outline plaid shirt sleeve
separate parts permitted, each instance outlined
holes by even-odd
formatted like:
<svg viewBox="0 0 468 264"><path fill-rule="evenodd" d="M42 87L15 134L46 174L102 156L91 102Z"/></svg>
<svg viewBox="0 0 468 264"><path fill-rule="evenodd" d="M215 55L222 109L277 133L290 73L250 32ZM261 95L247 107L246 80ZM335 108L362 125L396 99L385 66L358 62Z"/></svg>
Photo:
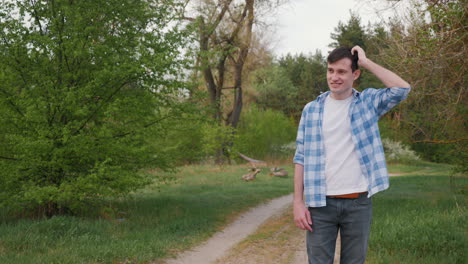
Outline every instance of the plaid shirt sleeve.
<svg viewBox="0 0 468 264"><path fill-rule="evenodd" d="M411 88L392 87L392 88L377 89L371 88L366 89L366 92L370 95L372 104L376 110L378 116L380 117L390 110L407 97L411 89Z"/></svg>
<svg viewBox="0 0 468 264"><path fill-rule="evenodd" d="M304 138L305 130L306 114L307 104L302 113L298 128L297 136L296 141L296 150L295 155L293 161L294 163L304 165Z"/></svg>
<svg viewBox="0 0 468 264"><path fill-rule="evenodd" d="M304 108L298 128L298 131L296 141L296 152L293 160L295 164L300 164L304 166L304 193L306 205L312 207L325 206L326 185L324 170L323 142L321 132L321 115L323 108L323 104L322 100L315 100L307 104ZM322 99L326 96L321 96Z"/></svg>

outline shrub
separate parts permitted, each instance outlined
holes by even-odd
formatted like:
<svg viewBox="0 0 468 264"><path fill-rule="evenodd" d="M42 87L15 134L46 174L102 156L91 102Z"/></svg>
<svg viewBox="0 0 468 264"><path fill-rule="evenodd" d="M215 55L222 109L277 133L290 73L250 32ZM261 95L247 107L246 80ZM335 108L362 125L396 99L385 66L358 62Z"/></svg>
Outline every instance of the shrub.
<svg viewBox="0 0 468 264"><path fill-rule="evenodd" d="M274 159L292 155L295 151L288 145L295 140L297 128L293 120L288 118L281 112L268 109L266 110L262 110L254 106L245 112L238 128L238 135L235 141L235 145L240 152L256 159L274 158Z"/></svg>
<svg viewBox="0 0 468 264"><path fill-rule="evenodd" d="M382 141L387 161L390 162L406 162L419 161L420 157L412 150L408 147L404 145L397 141L393 141L393 140L387 138L383 138Z"/></svg>
<svg viewBox="0 0 468 264"><path fill-rule="evenodd" d="M223 163L225 158L229 160L234 156L237 151L234 142L237 136L235 132L235 129L230 126L222 125L218 124L215 122L206 122L202 127L202 136L200 142L202 145L202 156L206 160L215 161L215 163L219 164Z"/></svg>

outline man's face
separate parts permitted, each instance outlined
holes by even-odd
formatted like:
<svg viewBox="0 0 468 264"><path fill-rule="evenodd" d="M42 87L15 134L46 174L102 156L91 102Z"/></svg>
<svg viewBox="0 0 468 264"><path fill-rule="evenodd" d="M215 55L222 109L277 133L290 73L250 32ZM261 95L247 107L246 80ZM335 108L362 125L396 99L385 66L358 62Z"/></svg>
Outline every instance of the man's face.
<svg viewBox="0 0 468 264"><path fill-rule="evenodd" d="M360 71L356 70L352 73L351 64L351 60L348 58L344 58L328 65L327 75L327 79L328 85L334 99L340 100L348 98L352 93L352 86L354 81L359 77Z"/></svg>

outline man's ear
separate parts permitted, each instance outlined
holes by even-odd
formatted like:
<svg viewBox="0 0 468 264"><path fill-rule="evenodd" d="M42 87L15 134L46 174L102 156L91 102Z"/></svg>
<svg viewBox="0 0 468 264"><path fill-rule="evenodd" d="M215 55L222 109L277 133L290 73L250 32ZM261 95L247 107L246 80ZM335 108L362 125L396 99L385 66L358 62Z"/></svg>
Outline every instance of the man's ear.
<svg viewBox="0 0 468 264"><path fill-rule="evenodd" d="M358 69L353 72L353 77L354 79L352 80L357 80L359 78L361 71Z"/></svg>

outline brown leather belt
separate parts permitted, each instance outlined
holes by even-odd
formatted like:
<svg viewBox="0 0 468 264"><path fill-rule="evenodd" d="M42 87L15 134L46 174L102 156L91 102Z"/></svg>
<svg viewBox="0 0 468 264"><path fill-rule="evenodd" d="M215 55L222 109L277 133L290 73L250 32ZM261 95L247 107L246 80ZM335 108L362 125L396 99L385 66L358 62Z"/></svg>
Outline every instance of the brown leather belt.
<svg viewBox="0 0 468 264"><path fill-rule="evenodd" d="M368 192L358 192L360 193L355 193L339 195L334 195L328 196L326 197L333 198L350 198L354 199L359 198L359 197L361 194L365 194Z"/></svg>

